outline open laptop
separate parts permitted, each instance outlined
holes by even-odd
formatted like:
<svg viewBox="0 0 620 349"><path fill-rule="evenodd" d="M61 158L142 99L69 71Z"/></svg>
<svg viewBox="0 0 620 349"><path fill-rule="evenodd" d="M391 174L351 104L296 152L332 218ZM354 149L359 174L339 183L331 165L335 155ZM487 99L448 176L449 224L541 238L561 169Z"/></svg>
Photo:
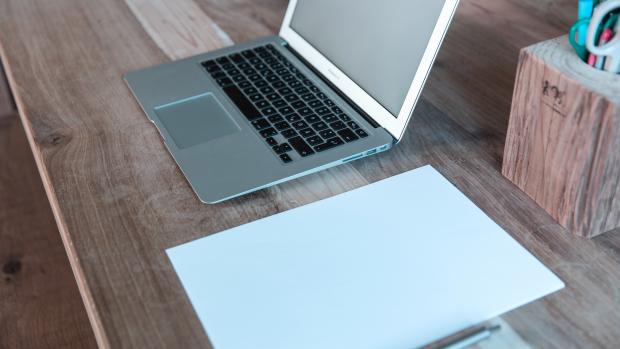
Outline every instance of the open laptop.
<svg viewBox="0 0 620 349"><path fill-rule="evenodd" d="M156 125L168 149L202 202L216 203L302 176L387 150L401 139L456 8L459 0L290 0L279 36L269 37L127 74L125 79L149 119Z"/></svg>

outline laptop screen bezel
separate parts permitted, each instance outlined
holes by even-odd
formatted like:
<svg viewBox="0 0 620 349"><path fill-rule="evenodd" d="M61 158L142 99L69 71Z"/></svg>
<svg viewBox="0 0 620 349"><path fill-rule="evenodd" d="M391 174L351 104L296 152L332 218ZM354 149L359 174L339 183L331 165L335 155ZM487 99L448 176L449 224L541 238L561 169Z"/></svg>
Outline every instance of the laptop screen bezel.
<svg viewBox="0 0 620 349"><path fill-rule="evenodd" d="M414 78L410 86L404 102L398 115L394 115L356 83L292 28L291 23L297 4L297 0L290 0L279 35L287 41L289 45L326 78L383 128L387 130L397 140L401 139L408 124L442 42L458 5L459 0L446 0Z"/></svg>

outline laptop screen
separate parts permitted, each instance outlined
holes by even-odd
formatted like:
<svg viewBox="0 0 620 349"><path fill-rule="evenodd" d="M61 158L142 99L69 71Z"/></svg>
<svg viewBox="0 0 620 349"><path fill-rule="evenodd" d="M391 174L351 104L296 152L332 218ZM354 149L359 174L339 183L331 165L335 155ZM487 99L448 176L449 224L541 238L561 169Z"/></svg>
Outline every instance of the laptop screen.
<svg viewBox="0 0 620 349"><path fill-rule="evenodd" d="M399 114L445 3L441 0L298 0L290 26L301 36L393 115Z"/></svg>

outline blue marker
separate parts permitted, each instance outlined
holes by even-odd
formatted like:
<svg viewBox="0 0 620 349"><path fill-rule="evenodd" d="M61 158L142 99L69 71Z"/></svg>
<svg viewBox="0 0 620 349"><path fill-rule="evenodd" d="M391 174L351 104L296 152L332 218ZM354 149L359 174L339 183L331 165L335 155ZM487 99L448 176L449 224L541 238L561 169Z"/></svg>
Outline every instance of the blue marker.
<svg viewBox="0 0 620 349"><path fill-rule="evenodd" d="M578 20L587 19L591 18L593 14L594 5L595 1L593 0L579 0L578 15ZM587 24L584 24L579 28L577 36L578 36L577 42L581 45L585 45L588 26Z"/></svg>

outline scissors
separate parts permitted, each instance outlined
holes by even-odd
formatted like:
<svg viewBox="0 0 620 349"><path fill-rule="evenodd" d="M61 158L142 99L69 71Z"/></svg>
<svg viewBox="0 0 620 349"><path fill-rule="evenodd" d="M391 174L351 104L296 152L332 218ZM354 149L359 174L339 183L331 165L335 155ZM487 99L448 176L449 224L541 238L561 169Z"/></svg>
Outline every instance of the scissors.
<svg viewBox="0 0 620 349"><path fill-rule="evenodd" d="M620 10L620 0L610 0L597 6L591 19L586 38L586 42L585 49L595 55L606 57L605 69L610 72L615 73L620 73L620 22L617 15L613 12ZM605 26L610 26L614 23L610 21L615 17L616 22L615 35L610 41L600 46L597 43L597 39L600 35L600 29L605 29ZM604 21L610 15L606 24Z"/></svg>

